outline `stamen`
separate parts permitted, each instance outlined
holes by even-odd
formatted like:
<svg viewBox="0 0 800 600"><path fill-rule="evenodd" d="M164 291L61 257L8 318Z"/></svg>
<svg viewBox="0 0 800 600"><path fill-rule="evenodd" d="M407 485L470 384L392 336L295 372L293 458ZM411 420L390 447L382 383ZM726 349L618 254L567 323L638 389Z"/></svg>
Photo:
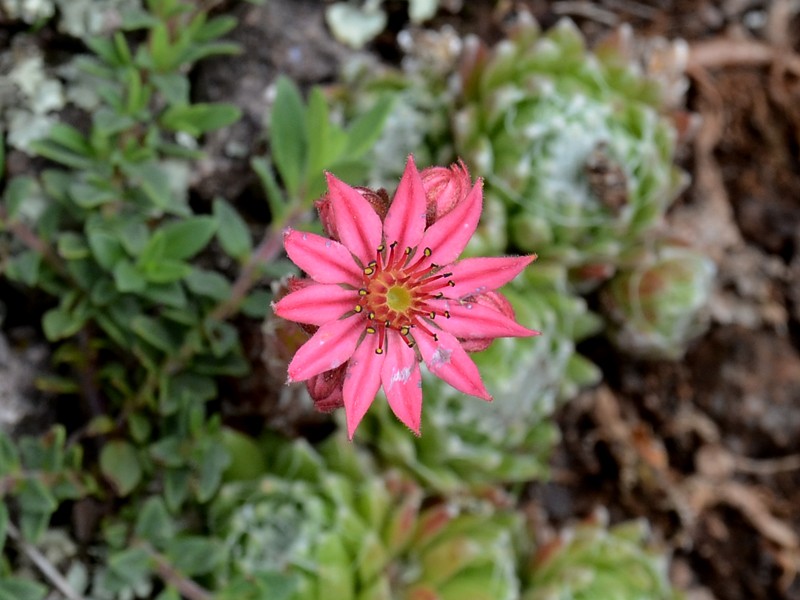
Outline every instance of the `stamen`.
<svg viewBox="0 0 800 600"><path fill-rule="evenodd" d="M425 257L429 257L432 255L432 251L429 247L425 247L423 253Z"/></svg>
<svg viewBox="0 0 800 600"><path fill-rule="evenodd" d="M360 305L356 305L354 309L356 313L361 313L363 310L363 306L359 304Z"/></svg>
<svg viewBox="0 0 800 600"><path fill-rule="evenodd" d="M368 313L367 318L370 320L374 320L375 316L375 312L372 311Z"/></svg>
<svg viewBox="0 0 800 600"><path fill-rule="evenodd" d="M368 293L367 289L363 288L360 288L358 292L360 296L366 296Z"/></svg>
<svg viewBox="0 0 800 600"><path fill-rule="evenodd" d="M367 326L366 331L368 334L372 334L376 333L376 329L373 327L368 327Z"/></svg>
<svg viewBox="0 0 800 600"><path fill-rule="evenodd" d="M367 266L363 271L364 274L370 276L368 275L372 275L375 271L376 270L372 267Z"/></svg>

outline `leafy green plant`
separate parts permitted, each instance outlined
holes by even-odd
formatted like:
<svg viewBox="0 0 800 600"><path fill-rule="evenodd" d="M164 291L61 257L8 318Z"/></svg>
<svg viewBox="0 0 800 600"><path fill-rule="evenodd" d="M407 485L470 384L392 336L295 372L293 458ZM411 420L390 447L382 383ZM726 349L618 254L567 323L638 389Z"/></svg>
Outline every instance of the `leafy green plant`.
<svg viewBox="0 0 800 600"><path fill-rule="evenodd" d="M264 276L275 277L285 272L278 261L282 229L305 219L314 198L321 193L326 168L365 170L365 155L378 136L390 104L385 101L346 128L331 122L326 97L315 87L304 104L298 89L284 77L278 81L269 134L271 157L252 161L270 201L272 221L259 245L253 243L250 227L228 201L217 197L209 208L189 203L188 174L204 134L235 122L241 113L233 104L192 102L189 70L201 58L238 53L238 46L220 39L237 24L231 16L210 17L197 3L180 0L149 0L147 10L128 13L119 32L86 40L92 54L77 61L91 79L102 102L81 127L60 121L31 149L48 164L40 174L20 176L6 182L0 205L0 271L12 284L40 290L49 299L40 325L52 348L53 371L38 378L39 387L86 411L67 438L65 429L17 444L3 436L0 466L0 531L18 530L18 544L35 545L61 503L89 496L120 501L121 511L107 517L93 552L105 563L72 590L102 598L129 598L165 586L160 599L176 598L178 589L213 569L218 543L202 535L188 517L214 496L231 461L228 442L232 436L208 402L218 399L218 378L246 374L248 366L232 316L260 319L269 308L270 295L254 285ZM0 592L40 598L38 584L13 577ZM88 447L90 459L82 466L79 459ZM214 266L219 262L233 266L224 271Z"/></svg>

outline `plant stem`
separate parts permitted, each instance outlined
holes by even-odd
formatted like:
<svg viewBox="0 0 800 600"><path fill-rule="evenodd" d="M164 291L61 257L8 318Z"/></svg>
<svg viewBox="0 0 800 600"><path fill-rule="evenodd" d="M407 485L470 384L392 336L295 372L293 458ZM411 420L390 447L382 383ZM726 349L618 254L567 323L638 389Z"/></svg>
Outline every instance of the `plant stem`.
<svg viewBox="0 0 800 600"><path fill-rule="evenodd" d="M8 525L8 534L18 547L34 564L45 577L57 588L59 592L69 600L83 600L82 596L75 591L64 577L48 559L34 546L25 541L14 524L9 522Z"/></svg>
<svg viewBox="0 0 800 600"><path fill-rule="evenodd" d="M213 595L207 590L192 580L184 576L178 571L175 568L166 557L148 546L144 543L144 547L155 563L155 571L164 582L175 587L181 595L189 600L213 600Z"/></svg>

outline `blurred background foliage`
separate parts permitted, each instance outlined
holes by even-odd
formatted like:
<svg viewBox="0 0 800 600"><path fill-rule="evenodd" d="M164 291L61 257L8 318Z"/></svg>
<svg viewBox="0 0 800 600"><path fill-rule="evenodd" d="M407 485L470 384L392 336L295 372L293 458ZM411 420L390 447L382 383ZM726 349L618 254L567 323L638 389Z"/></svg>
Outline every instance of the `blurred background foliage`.
<svg viewBox="0 0 800 600"><path fill-rule="evenodd" d="M668 557L660 553L641 522L610 526L602 517L572 527L551 540L537 539L522 507L524 483L547 480L550 454L560 437L552 416L557 408L600 379L600 369L575 349L588 336L606 336L632 357L679 357L707 322L703 313L715 265L664 229L663 216L686 179L673 163L677 133L672 119L674 78L648 72L630 56L622 38L591 51L568 20L545 32L526 14L493 47L451 31L406 33L400 67L390 67L360 53L346 64L338 83L303 90L286 75L275 79L260 152L247 157L266 209L260 222L234 198L199 199L191 193L192 173L205 158L204 140L243 117L234 103L198 101L192 68L201 60L237 55L242 49L226 37L238 21L209 3L174 0L83 2L2 0L4 16L20 25L0 85L0 173L6 174L5 150L29 157L31 166L2 179L0 266L5 291L27 299L47 350L33 369L38 400L55 398L57 422L48 428L0 427L0 599L274 599L537 600L553 598L663 599L677 597L667 578ZM272 316L268 304L291 269L281 257L280 232L289 225L315 229L313 202L323 191L326 169L354 185L393 188L409 152L424 166L462 160L486 183L485 214L468 254L538 253L539 261L504 290L522 323L543 333L526 340L501 339L474 357L496 402L489 405L468 399L426 377L422 437L416 439L382 406L373 407L352 444L345 441L337 417L298 436L312 408L304 389L282 388L287 360L305 337ZM380 2L340 2L329 5L326 22L340 40L361 47L386 27ZM266 421L280 430L235 418L236 395L256 379L279 399ZM54 65L32 40L46 23L81 49ZM411 20L420 24L436 13L438 2L409 2ZM253 350L251 338L263 333L263 357Z"/></svg>

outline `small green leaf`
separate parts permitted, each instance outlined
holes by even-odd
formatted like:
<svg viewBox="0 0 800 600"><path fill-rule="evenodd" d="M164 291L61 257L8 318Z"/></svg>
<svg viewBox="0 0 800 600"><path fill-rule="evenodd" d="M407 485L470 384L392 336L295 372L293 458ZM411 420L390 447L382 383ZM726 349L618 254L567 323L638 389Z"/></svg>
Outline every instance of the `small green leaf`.
<svg viewBox="0 0 800 600"><path fill-rule="evenodd" d="M141 292L147 287L147 281L139 270L128 260L121 260L115 266L113 270L114 280L118 290L123 293L134 292Z"/></svg>
<svg viewBox="0 0 800 600"><path fill-rule="evenodd" d="M158 233L164 235L163 257L168 259L183 260L191 258L206 246L217 230L217 220L209 216L196 216L171 223L163 226Z"/></svg>
<svg viewBox="0 0 800 600"><path fill-rule="evenodd" d="M212 571L222 559L223 555L221 545L211 538L198 536L186 536L172 540L167 546L166 553L174 567L179 571L190 576L204 575Z"/></svg>
<svg viewBox="0 0 800 600"><path fill-rule="evenodd" d="M100 266L107 271L111 271L119 261L125 259L126 255L117 236L103 229L91 228L87 227L87 240L90 248L95 259Z"/></svg>
<svg viewBox="0 0 800 600"><path fill-rule="evenodd" d="M33 477L26 479L20 490L18 496L21 508L25 512L50 514L57 509L57 502L50 491L39 478Z"/></svg>
<svg viewBox="0 0 800 600"><path fill-rule="evenodd" d="M181 309L187 306L187 298L183 288L179 282L173 282L171 283L152 283L146 286L146 288L140 292L141 296L155 303Z"/></svg>
<svg viewBox="0 0 800 600"><path fill-rule="evenodd" d="M17 449L14 443L11 439L9 435L0 428L0 477L18 470L20 467L20 457Z"/></svg>
<svg viewBox="0 0 800 600"><path fill-rule="evenodd" d="M270 309L270 302L272 298L272 294L265 290L255 290L248 295L242 303L240 307L242 313L251 318L264 318L268 313Z"/></svg>
<svg viewBox="0 0 800 600"><path fill-rule="evenodd" d="M218 301L223 301L228 299L231 294L231 284L224 276L217 272L198 268L193 268L191 272L185 278L186 285L190 291L198 295L208 297Z"/></svg>
<svg viewBox="0 0 800 600"><path fill-rule="evenodd" d="M144 503L138 514L135 527L135 535L148 541L158 548L162 548L165 542L166 542L175 535L175 528L171 517L162 498L156 496L147 499Z"/></svg>
<svg viewBox="0 0 800 600"><path fill-rule="evenodd" d="M142 163L134 164L127 163L120 166L131 179L131 183L140 186L145 195L152 203L154 207L167 211L174 211L172 192L170 188L170 183L167 175L161 167L155 161L150 161Z"/></svg>
<svg viewBox="0 0 800 600"><path fill-rule="evenodd" d="M69 194L74 203L79 207L89 209L94 208L118 199L118 193L110 189L105 189L84 181L79 180L73 182L69 187Z"/></svg>
<svg viewBox="0 0 800 600"><path fill-rule="evenodd" d="M235 28L237 24L237 19L229 15L225 15L210 19L199 28L193 36L194 41L205 42L210 41L224 35Z"/></svg>
<svg viewBox="0 0 800 600"><path fill-rule="evenodd" d="M115 575L119 577L133 587L137 586L144 579L149 575L151 568L151 560L149 555L143 548L130 548L116 553L111 556L108 561L108 565Z"/></svg>
<svg viewBox="0 0 800 600"><path fill-rule="evenodd" d="M169 32L166 23L159 21L151 28L149 49L151 58L156 71L163 72L168 72L172 70L173 62L173 49L169 37Z"/></svg>
<svg viewBox="0 0 800 600"><path fill-rule="evenodd" d="M105 37L95 36L84 38L84 41L89 48L105 62L115 67L121 66L116 46L112 40Z"/></svg>
<svg viewBox="0 0 800 600"><path fill-rule="evenodd" d="M38 155L69 167L82 170L91 168L93 161L85 156L68 149L60 144L48 139L33 141L30 147L33 152Z"/></svg>
<svg viewBox="0 0 800 600"><path fill-rule="evenodd" d="M241 260L247 257L252 249L252 241L249 229L239 213L231 207L229 203L221 199L215 199L213 206L213 212L218 224L217 233L217 238L224 251L232 257Z"/></svg>
<svg viewBox="0 0 800 600"><path fill-rule="evenodd" d="M198 103L190 105L175 105L168 108L160 117L160 123L168 130L184 132L197 137L207 132L227 126L241 119L241 109L232 104L218 103Z"/></svg>
<svg viewBox="0 0 800 600"><path fill-rule="evenodd" d="M179 281L189 274L192 269L187 262L168 259L163 259L159 261L152 261L146 264L142 268L142 274L148 282L159 284L167 284Z"/></svg>
<svg viewBox="0 0 800 600"><path fill-rule="evenodd" d="M36 286L39 280L40 268L42 261L41 255L32 250L24 250L17 255L10 259L6 265L5 275L11 280L18 281L32 287Z"/></svg>
<svg viewBox="0 0 800 600"><path fill-rule="evenodd" d="M386 97L381 99L368 111L352 122L347 129L347 135L348 139L345 154L348 158L353 159L362 157L372 148L380 136L393 105L392 99Z"/></svg>
<svg viewBox="0 0 800 600"><path fill-rule="evenodd" d="M77 309L82 304L76 304L72 307L63 301L58 306L46 312L42 319L42 325L45 335L49 341L56 341L73 335L82 328L86 320L85 316Z"/></svg>
<svg viewBox="0 0 800 600"><path fill-rule="evenodd" d="M281 221L286 211L287 200L276 180L271 166L264 158L256 157L251 160L251 166L257 175L264 189L272 217L273 223Z"/></svg>
<svg viewBox="0 0 800 600"><path fill-rule="evenodd" d="M46 587L40 583L19 577L4 577L0 582L0 600L43 600L47 594L48 591Z"/></svg>
<svg viewBox="0 0 800 600"><path fill-rule="evenodd" d="M198 482L197 497L198 501L202 503L206 502L211 499L218 489L222 479L222 475L225 470L230 465L231 457L226 447L221 442L212 442L206 446L200 459L200 477Z"/></svg>
<svg viewBox="0 0 800 600"><path fill-rule="evenodd" d="M136 449L128 442L120 440L113 440L106 443L103 447L100 454L100 467L103 474L112 484L119 496L127 496L139 483L142 476L142 471Z"/></svg>
<svg viewBox="0 0 800 600"><path fill-rule="evenodd" d="M291 196L296 197L300 187L301 177L305 167L307 133L305 129L305 111L300 93L296 85L287 76L280 76L277 81L276 88L276 95L270 118L270 128L269 135L272 156L286 188Z"/></svg>
<svg viewBox="0 0 800 600"><path fill-rule="evenodd" d="M143 315L136 315L131 321L131 330L140 337L166 354L172 354L177 352L180 346L180 341L164 324L162 320Z"/></svg>
<svg viewBox="0 0 800 600"><path fill-rule="evenodd" d="M185 500L187 496L189 487L189 471L185 469L167 469L164 475L164 495L166 503L170 510L174 512L178 511Z"/></svg>
<svg viewBox="0 0 800 600"><path fill-rule="evenodd" d="M47 137L51 140L74 152L90 157L92 156L92 151L91 147L84 136L75 128L65 123L56 123L50 130Z"/></svg>
<svg viewBox="0 0 800 600"><path fill-rule="evenodd" d="M185 74L174 73L153 74L151 79L157 90L162 93L169 105L183 105L189 102L190 83Z"/></svg>
<svg viewBox="0 0 800 600"><path fill-rule="evenodd" d="M36 192L36 183L33 178L25 176L20 176L10 179L7 183L4 195L4 201L6 206L7 216L9 220L14 221L19 217L20 211L25 201L30 199ZM0 179L2 179L2 171L0 171Z"/></svg>
<svg viewBox="0 0 800 600"><path fill-rule="evenodd" d="M85 258L89 255L89 249L84 238L76 233L72 232L65 232L58 236L57 251L59 256L67 260L77 260Z"/></svg>

